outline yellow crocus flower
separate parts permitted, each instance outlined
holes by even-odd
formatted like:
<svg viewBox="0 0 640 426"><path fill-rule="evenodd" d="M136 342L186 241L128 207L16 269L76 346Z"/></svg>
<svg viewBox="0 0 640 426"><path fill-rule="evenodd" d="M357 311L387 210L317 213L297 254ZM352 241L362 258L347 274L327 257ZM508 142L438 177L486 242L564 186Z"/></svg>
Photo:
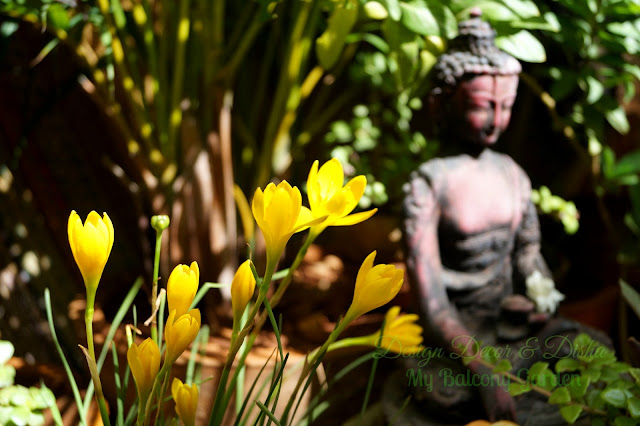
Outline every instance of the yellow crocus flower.
<svg viewBox="0 0 640 426"><path fill-rule="evenodd" d="M233 315L234 327L238 324L247 305L253 296L256 284L256 281L251 269L251 260L247 260L239 266L236 272L231 285L231 296Z"/></svg>
<svg viewBox="0 0 640 426"><path fill-rule="evenodd" d="M190 386L183 383L179 378L174 378L171 387L172 395L176 405L175 408L177 414L184 424L186 426L193 426L195 423L196 412L199 392L197 387L194 383Z"/></svg>
<svg viewBox="0 0 640 426"><path fill-rule="evenodd" d="M201 323L201 315L199 309L193 309L177 318L175 309L170 312L165 328L166 354L165 363L172 363L186 350L196 337L200 329Z"/></svg>
<svg viewBox="0 0 640 426"><path fill-rule="evenodd" d="M69 218L68 225L68 236L71 249L75 260L83 277L86 286L88 290L95 290L97 287L112 248L114 239L114 230L113 225L108 215L104 213L102 218L94 211L90 212L84 224L78 214L74 211L72 211Z"/></svg>
<svg viewBox="0 0 640 426"><path fill-rule="evenodd" d="M400 306L394 306L388 310L385 316L384 328L382 331L382 338L380 331L366 337L371 341L372 345L391 352L402 354L414 354L420 352L423 348L419 346L423 342L422 332L423 328L415 323L419 320L419 316L415 314L407 314L399 316L400 310Z"/></svg>
<svg viewBox="0 0 640 426"><path fill-rule="evenodd" d="M199 278L199 268L197 262L193 261L190 266L182 264L176 266L169 277L167 285L167 299L169 312L176 309L176 317L180 317L188 312L194 299L198 288Z"/></svg>
<svg viewBox="0 0 640 426"><path fill-rule="evenodd" d="M381 264L374 267L373 264L377 251L373 251L364 261L357 275L353 300L351 305L345 316L345 321L352 321L360 316L389 302L396 296L402 286L404 274L404 270L399 269L392 265Z"/></svg>
<svg viewBox="0 0 640 426"><path fill-rule="evenodd" d="M310 209L314 218L327 217L325 221L312 227L310 233L318 236L327 226L345 226L357 224L369 218L376 213L376 209L349 215L357 205L364 193L366 185L366 177L362 175L357 176L344 185L344 174L342 166L339 160L333 158L324 164L318 169L319 161L314 161L308 176L307 187Z"/></svg>
<svg viewBox="0 0 640 426"><path fill-rule="evenodd" d="M160 365L160 351L155 341L148 337L143 343L138 346L134 342L129 348L127 354L127 360L137 387L140 404L145 404L153 386L154 381L159 371Z"/></svg>
<svg viewBox="0 0 640 426"><path fill-rule="evenodd" d="M256 189L252 203L252 210L254 217L264 236L269 264L274 265L280 256L287 242L292 235L320 222L326 218L315 219L308 208L302 206L302 199L299 189L290 185L286 180L277 185L269 183L263 192L260 188Z"/></svg>

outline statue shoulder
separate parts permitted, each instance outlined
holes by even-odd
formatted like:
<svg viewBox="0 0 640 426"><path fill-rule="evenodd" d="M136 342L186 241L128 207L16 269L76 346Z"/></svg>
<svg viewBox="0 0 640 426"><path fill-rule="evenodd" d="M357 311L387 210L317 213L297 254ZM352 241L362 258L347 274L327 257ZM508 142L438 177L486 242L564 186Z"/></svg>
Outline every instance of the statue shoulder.
<svg viewBox="0 0 640 426"><path fill-rule="evenodd" d="M522 167L516 162L513 158L506 154L496 152L492 152L498 159L513 176L522 189L527 194L529 194L531 190L531 182L529 177Z"/></svg>
<svg viewBox="0 0 640 426"><path fill-rule="evenodd" d="M439 158L434 158L422 164L410 174L408 182L403 187L404 197L404 211L406 215L411 216L421 210L425 210L434 211L438 203L440 190L443 184L444 176L446 172L446 166L443 159Z"/></svg>

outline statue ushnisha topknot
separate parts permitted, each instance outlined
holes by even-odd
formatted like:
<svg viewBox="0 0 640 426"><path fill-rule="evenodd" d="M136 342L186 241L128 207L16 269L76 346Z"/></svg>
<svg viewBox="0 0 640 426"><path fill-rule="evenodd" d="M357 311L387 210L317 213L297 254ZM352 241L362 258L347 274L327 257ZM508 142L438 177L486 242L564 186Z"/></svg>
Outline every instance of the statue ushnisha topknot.
<svg viewBox="0 0 640 426"><path fill-rule="evenodd" d="M515 58L497 48L494 41L495 37L495 32L489 24L481 19L482 13L480 9L474 7L471 11L469 20L460 22L458 27L459 33L457 37L451 41L447 53L441 55L433 70L434 80L434 90L455 86L459 81L467 75L478 75L482 74L495 75L512 75L519 74L521 70L521 65Z"/></svg>

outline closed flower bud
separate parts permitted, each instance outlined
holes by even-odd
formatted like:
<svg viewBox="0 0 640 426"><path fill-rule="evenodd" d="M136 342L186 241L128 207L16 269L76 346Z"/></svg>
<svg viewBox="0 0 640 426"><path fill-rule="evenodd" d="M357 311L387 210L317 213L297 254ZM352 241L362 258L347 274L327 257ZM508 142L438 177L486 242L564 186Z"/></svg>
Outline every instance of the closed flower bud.
<svg viewBox="0 0 640 426"><path fill-rule="evenodd" d="M231 297L234 323L238 324L245 309L252 297L256 286L256 281L251 269L251 260L247 260L241 264L234 276L231 286Z"/></svg>
<svg viewBox="0 0 640 426"><path fill-rule="evenodd" d="M154 215L151 219L151 225L156 231L157 232L161 232L168 228L170 224L170 219L168 216L164 215Z"/></svg>
<svg viewBox="0 0 640 426"><path fill-rule="evenodd" d="M104 213L102 218L94 210L89 214L84 224L76 212L72 211L69 218L68 225L68 236L71 249L75 260L83 277L86 286L88 290L97 288L100 279L112 248L114 239L114 229L111 221L108 215Z"/></svg>
<svg viewBox="0 0 640 426"><path fill-rule="evenodd" d="M165 335L166 347L165 362L173 363L191 344L199 332L201 324L201 315L199 309L193 309L178 318L176 315L176 311L174 308L170 313L165 326Z"/></svg>
<svg viewBox="0 0 640 426"><path fill-rule="evenodd" d="M130 369L136 384L140 401L146 401L152 389L154 381L159 371L160 365L160 351L157 345L153 339L148 338L139 346L134 343L129 347L127 354L127 358Z"/></svg>
<svg viewBox="0 0 640 426"><path fill-rule="evenodd" d="M385 316L384 328L383 330L368 336L372 345L391 352L402 354L414 354L420 352L423 348L419 346L423 342L422 331L422 327L416 324L419 318L417 314L407 314L399 316L400 310L400 306L394 306L388 310Z"/></svg>
<svg viewBox="0 0 640 426"><path fill-rule="evenodd" d="M175 409L178 416L186 426L193 426L195 423L196 412L199 392L197 387L195 384L189 385L184 384L180 379L174 377L171 388L172 394L175 404Z"/></svg>
<svg viewBox="0 0 640 426"><path fill-rule="evenodd" d="M189 310L196 294L198 288L199 276L199 268L197 262L193 261L190 266L182 264L176 266L169 277L167 285L167 299L169 312L175 309L177 318L187 313Z"/></svg>
<svg viewBox="0 0 640 426"><path fill-rule="evenodd" d="M364 261L357 275L353 300L351 305L345 317L345 321L351 321L372 310L384 305L393 299L399 291L403 283L404 271L391 265L380 264L374 267L373 264L376 254L375 250Z"/></svg>
<svg viewBox="0 0 640 426"><path fill-rule="evenodd" d="M357 224L371 217L378 209L374 209L364 212L350 214L358 204L365 191L366 179L363 175L357 176L344 185L344 173L340 161L334 158L325 163L318 169L318 161L314 162L309 173L307 184L307 189L311 213L314 218L327 217L324 221L311 227L311 233L317 235L329 226L347 226Z"/></svg>
<svg viewBox="0 0 640 426"><path fill-rule="evenodd" d="M260 188L256 189L252 203L252 210L254 217L264 236L266 246L268 262L276 262L289 239L294 233L302 231L310 226L320 222L325 219L314 220L309 209L301 205L302 199L298 187L291 187L288 182L284 181L277 185L270 183L263 192Z"/></svg>

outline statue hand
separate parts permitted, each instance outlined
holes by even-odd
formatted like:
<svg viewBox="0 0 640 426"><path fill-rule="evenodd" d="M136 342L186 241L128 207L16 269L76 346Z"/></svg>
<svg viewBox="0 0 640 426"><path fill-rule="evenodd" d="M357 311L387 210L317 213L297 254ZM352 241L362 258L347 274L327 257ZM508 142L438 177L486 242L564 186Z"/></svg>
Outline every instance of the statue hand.
<svg viewBox="0 0 640 426"><path fill-rule="evenodd" d="M498 420L515 420L516 416L515 403L508 391L504 387L498 386L497 387L485 389L485 392L481 392L483 405L490 421L494 422Z"/></svg>

